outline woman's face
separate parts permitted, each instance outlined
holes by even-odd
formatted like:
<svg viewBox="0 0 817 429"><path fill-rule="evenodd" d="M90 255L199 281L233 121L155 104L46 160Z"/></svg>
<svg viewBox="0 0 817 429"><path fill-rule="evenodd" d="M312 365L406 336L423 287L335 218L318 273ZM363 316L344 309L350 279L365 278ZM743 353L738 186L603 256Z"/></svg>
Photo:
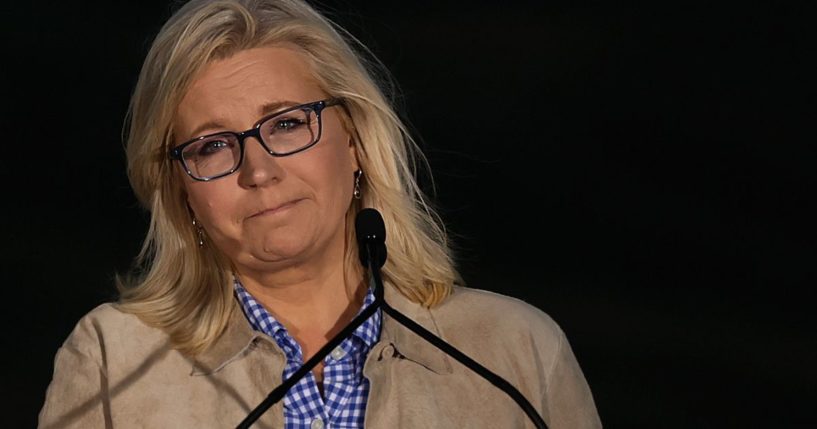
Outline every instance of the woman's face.
<svg viewBox="0 0 817 429"><path fill-rule="evenodd" d="M244 159L239 170L231 175L207 182L194 181L179 167L177 177L184 182L188 203L207 235L208 240L232 260L240 271L267 271L318 260L342 253L345 239L345 215L352 199L354 171L358 168L349 134L342 125L339 107L329 107L322 111L322 134L318 143L305 151L286 157L274 157L268 154L254 137L246 139ZM173 129L176 144L199 136L221 131L241 131L251 128L260 118L289 106L328 99L315 83L306 62L298 51L285 47L265 47L242 51L229 58L211 63L195 78L179 107Z"/></svg>

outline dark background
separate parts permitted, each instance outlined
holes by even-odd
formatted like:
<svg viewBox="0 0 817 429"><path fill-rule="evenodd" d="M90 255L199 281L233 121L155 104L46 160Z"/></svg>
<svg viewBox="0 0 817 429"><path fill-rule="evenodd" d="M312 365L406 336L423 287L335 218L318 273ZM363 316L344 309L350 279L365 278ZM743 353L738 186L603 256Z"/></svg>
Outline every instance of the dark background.
<svg viewBox="0 0 817 429"><path fill-rule="evenodd" d="M565 329L592 389L606 427L799 427L817 423L814 413L817 349L811 288L815 283L815 237L807 231L815 218L814 93L809 84L816 74L805 66L816 50L808 41L805 8L770 6L568 6L536 2L373 2L345 0L322 8L370 47L392 72L401 88L399 110L420 137L435 176L438 206L456 241L462 274L470 285L520 297L549 313ZM4 281L2 399L4 427L34 426L51 374L54 354L79 318L97 304L116 298L112 277L128 268L146 231L147 214L137 206L125 177L121 130L127 102L149 43L175 6L157 1L41 4L5 3L2 9L2 145L0 151Z"/></svg>

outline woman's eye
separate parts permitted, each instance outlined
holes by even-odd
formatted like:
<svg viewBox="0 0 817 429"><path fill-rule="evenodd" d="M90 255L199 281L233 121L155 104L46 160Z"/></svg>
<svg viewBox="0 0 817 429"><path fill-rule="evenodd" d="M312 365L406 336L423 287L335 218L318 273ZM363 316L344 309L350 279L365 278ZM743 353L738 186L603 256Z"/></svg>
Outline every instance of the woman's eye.
<svg viewBox="0 0 817 429"><path fill-rule="evenodd" d="M211 155L220 151L228 147L229 145L226 141L220 140L212 140L204 143L199 149L197 153L200 156L206 156Z"/></svg>
<svg viewBox="0 0 817 429"><path fill-rule="evenodd" d="M290 131L304 124L304 121L296 118L283 118L285 119L277 120L273 128L273 131Z"/></svg>

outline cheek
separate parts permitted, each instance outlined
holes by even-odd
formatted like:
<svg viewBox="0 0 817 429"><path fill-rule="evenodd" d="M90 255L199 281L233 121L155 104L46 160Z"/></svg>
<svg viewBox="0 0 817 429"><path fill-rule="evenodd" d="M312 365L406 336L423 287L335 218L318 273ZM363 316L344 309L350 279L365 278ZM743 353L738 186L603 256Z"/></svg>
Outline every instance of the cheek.
<svg viewBox="0 0 817 429"><path fill-rule="evenodd" d="M188 203L196 216L205 228L210 231L217 229L226 229L232 222L232 212L231 208L235 206L230 193L219 187L217 183L201 183L208 186L197 186L197 184L188 187Z"/></svg>
<svg viewBox="0 0 817 429"><path fill-rule="evenodd" d="M326 157L321 164L321 179L327 189L330 189L333 197L340 203L344 204L348 203L347 198L351 198L353 179L354 165L348 150L342 142L333 142L334 144L331 151L327 151Z"/></svg>

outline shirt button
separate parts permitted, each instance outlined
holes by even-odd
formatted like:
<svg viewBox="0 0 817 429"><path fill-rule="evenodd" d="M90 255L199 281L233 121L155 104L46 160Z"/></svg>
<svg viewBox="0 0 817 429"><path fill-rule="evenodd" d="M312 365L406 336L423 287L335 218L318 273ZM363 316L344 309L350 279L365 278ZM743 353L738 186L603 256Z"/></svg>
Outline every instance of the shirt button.
<svg viewBox="0 0 817 429"><path fill-rule="evenodd" d="M316 419L312 420L311 425L310 424L311 429L321 429L324 427L324 423L321 418L314 418Z"/></svg>
<svg viewBox="0 0 817 429"><path fill-rule="evenodd" d="M346 352L341 348L343 347L337 346L331 353L331 357L335 360L339 360L343 358L346 354Z"/></svg>

